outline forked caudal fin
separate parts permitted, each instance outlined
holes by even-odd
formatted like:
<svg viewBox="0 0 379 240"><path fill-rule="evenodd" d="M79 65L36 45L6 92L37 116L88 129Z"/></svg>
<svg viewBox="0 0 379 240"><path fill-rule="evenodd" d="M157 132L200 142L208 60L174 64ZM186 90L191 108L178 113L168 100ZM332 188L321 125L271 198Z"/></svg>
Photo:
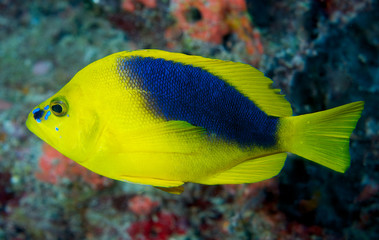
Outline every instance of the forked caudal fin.
<svg viewBox="0 0 379 240"><path fill-rule="evenodd" d="M350 136L355 127L363 109L364 102L359 101L324 111L308 114L292 117L286 117L281 119L281 126L280 143L285 151L291 152L305 158L339 172L345 172L350 165L349 142Z"/></svg>

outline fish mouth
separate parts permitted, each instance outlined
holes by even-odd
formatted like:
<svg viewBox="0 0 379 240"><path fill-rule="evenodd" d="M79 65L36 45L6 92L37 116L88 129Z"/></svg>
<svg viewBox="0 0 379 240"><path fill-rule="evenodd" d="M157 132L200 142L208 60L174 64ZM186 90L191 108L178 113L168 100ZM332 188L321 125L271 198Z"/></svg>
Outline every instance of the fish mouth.
<svg viewBox="0 0 379 240"><path fill-rule="evenodd" d="M29 114L25 124L28 129L38 137L52 146L55 145L52 140L49 136L49 134L44 127L43 123L42 123L38 117L36 119L36 113L37 112L33 111L29 113Z"/></svg>

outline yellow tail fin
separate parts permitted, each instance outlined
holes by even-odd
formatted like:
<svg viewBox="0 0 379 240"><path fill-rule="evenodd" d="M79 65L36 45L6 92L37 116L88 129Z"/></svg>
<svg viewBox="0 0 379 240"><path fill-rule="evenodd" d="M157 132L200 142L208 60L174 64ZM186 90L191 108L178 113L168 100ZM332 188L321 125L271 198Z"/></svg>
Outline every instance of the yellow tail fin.
<svg viewBox="0 0 379 240"><path fill-rule="evenodd" d="M349 143L349 139L363 110L364 102L359 101L324 111L308 114L292 117L286 117L281 119L281 133L280 141L285 151L291 152L305 158L325 166L339 172L345 172L350 165Z"/></svg>

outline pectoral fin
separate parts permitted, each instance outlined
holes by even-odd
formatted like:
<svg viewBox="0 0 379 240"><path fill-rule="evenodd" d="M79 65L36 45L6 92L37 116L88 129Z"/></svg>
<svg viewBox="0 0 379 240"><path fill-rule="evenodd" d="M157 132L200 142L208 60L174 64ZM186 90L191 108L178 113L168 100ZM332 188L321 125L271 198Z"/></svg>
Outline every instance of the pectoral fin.
<svg viewBox="0 0 379 240"><path fill-rule="evenodd" d="M203 180L198 183L210 185L223 184L234 184L251 183L260 181L268 179L275 176L280 172L283 167L285 160L287 156L287 153L280 153L272 155L247 160L226 171L222 172Z"/></svg>

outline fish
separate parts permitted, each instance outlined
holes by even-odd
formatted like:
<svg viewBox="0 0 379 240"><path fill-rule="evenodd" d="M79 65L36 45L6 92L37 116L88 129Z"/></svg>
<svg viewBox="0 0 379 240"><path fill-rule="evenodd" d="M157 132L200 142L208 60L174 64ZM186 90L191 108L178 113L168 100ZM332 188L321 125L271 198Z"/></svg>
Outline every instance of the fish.
<svg viewBox="0 0 379 240"><path fill-rule="evenodd" d="M254 183L279 175L289 152L343 174L350 165L349 141L364 108L364 101L359 101L319 112L294 116L291 106L279 89L272 88L273 82L260 71L247 64L151 49L118 52L91 63L80 71L58 92L34 108L27 117L26 125L29 130L67 157L96 173L119 181L150 185L167 192L175 194L182 193L187 182L209 185Z"/></svg>

